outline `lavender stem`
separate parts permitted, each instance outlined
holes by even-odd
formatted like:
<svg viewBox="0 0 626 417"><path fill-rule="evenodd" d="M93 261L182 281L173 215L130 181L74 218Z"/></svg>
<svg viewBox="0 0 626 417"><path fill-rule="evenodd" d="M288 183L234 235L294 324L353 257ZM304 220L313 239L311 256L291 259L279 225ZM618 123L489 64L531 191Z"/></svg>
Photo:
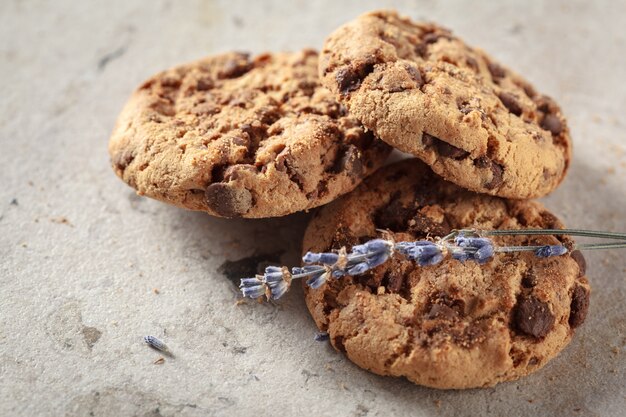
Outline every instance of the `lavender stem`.
<svg viewBox="0 0 626 417"><path fill-rule="evenodd" d="M608 232L602 232L578 229L527 229L505 230L484 230L486 231L467 229L469 230L459 230L458 233L465 232L473 232L485 236L508 235L565 235L589 237L604 238L611 239L626 240L626 233Z"/></svg>

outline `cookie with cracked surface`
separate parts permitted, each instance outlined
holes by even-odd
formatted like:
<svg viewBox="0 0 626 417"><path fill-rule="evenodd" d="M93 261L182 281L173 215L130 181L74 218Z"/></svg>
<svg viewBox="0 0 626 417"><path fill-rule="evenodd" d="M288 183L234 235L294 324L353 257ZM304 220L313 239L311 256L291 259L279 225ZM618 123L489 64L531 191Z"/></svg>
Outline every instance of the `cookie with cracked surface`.
<svg viewBox="0 0 626 417"><path fill-rule="evenodd" d="M230 53L210 57L157 74L142 84L133 94L120 115L109 144L112 165L117 175L141 194L189 209L205 211L215 216L252 218L280 216L322 205L351 190L368 174L381 165L391 149L364 129L358 121L347 114L345 107L335 100L332 93L320 85L317 73L317 51L305 50L298 53L263 54L252 58L246 54Z"/></svg>
<svg viewBox="0 0 626 417"><path fill-rule="evenodd" d="M467 45L448 30L431 23L416 23L391 11L380 11L366 14L339 28L327 38L320 59L320 75L323 84L335 92L339 100L348 106L350 113L389 144L426 162L437 174L465 188L478 192L510 198L530 198L542 196L555 189L565 177L571 156L571 141L566 121L557 104L547 96L539 94L526 80L498 63L481 50Z"/></svg>
<svg viewBox="0 0 626 417"><path fill-rule="evenodd" d="M381 375L403 376L418 384L437 388L454 389L491 386L499 382L516 379L539 369L562 350L570 341L576 328L584 322L589 304L590 288L585 277L584 259L578 250L569 255L550 258L536 258L532 252L498 254L485 265L448 259L435 266L421 267L396 253L389 261L362 275L329 280L317 290L305 287L307 306L320 330L328 332L332 345L361 367ZM562 223L537 202L512 200L470 192L440 178L419 160L406 160L381 169L361 184L356 190L318 211L305 232L303 251L322 252L356 244L381 236L380 229L386 229L395 241L410 241L445 235L453 229L476 227L484 229L563 228ZM570 237L538 236L493 236L495 245L572 244Z"/></svg>

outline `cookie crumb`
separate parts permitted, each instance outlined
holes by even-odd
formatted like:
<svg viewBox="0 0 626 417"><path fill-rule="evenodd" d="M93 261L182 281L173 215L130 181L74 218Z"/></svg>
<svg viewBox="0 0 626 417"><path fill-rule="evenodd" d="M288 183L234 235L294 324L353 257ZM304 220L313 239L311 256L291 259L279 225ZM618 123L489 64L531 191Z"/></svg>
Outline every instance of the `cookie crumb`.
<svg viewBox="0 0 626 417"><path fill-rule="evenodd" d="M66 226L74 227L73 225L67 218L63 216L58 216L60 217L54 217L49 220L53 223L60 224L68 225Z"/></svg>

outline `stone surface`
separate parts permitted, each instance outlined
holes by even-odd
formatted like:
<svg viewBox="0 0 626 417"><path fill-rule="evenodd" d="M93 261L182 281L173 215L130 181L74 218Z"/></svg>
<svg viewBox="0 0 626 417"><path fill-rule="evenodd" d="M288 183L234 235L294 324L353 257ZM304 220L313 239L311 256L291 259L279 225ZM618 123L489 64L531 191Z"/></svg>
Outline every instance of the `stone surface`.
<svg viewBox="0 0 626 417"><path fill-rule="evenodd" d="M278 305L236 304L235 275L266 259L294 265L307 214L272 220L226 220L180 210L136 195L111 172L106 147L116 116L133 88L156 71L213 53L234 49L254 52L320 47L326 34L345 21L381 5L377 2L239 2L111 1L106 3L22 1L0 2L0 150L0 406L0 415L98 415L292 415L305 410L312 415L400 416L517 415L621 415L626 406L623 388L626 378L626 295L624 251L586 253L588 275L593 290L589 314L570 346L544 369L528 378L487 389L457 392L426 389L400 379L383 378L360 370L324 343L313 341L315 329L297 285ZM574 158L568 179L544 203L571 227L624 230L626 157L625 130L626 85L623 81L626 5L615 2L560 1L530 4L510 1L493 3L423 1L386 2L414 18L433 19L512 67L560 102L569 121L574 143ZM144 345L141 338L149 333L164 340L176 356L154 365L161 355Z"/></svg>

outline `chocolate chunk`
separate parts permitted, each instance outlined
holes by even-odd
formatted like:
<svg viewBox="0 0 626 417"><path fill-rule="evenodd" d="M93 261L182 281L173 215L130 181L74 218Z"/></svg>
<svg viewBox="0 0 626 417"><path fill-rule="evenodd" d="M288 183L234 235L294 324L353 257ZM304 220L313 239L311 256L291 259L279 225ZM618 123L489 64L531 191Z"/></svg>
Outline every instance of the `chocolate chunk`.
<svg viewBox="0 0 626 417"><path fill-rule="evenodd" d="M451 37L448 33L436 32L430 32L432 33L427 33L423 38L423 42L428 45L428 44L432 44L437 42L441 39L451 39Z"/></svg>
<svg viewBox="0 0 626 417"><path fill-rule="evenodd" d="M518 300L514 313L514 322L519 330L528 335L538 338L542 338L546 336L552 328L556 319L549 308L548 304L538 299L532 295L522 295Z"/></svg>
<svg viewBox="0 0 626 417"><path fill-rule="evenodd" d="M502 92L498 96L503 105L513 114L517 116L521 115L523 111L516 97L512 94Z"/></svg>
<svg viewBox="0 0 626 417"><path fill-rule="evenodd" d="M561 228L559 219L554 215L551 213L547 211L542 211L540 214L542 223L546 225L547 228L554 229Z"/></svg>
<svg viewBox="0 0 626 417"><path fill-rule="evenodd" d="M214 87L213 81L210 78L206 77L204 78L198 79L196 83L196 90L199 91L206 91Z"/></svg>
<svg viewBox="0 0 626 417"><path fill-rule="evenodd" d="M298 87L301 93L309 97L312 97L319 85L317 81L305 80L306 81L301 81L298 83Z"/></svg>
<svg viewBox="0 0 626 417"><path fill-rule="evenodd" d="M161 81L160 83L162 87L169 88L176 88L180 87L181 83L181 79L176 76L165 76Z"/></svg>
<svg viewBox="0 0 626 417"><path fill-rule="evenodd" d="M500 186L503 182L503 167L499 164L493 161L488 160L489 167L492 173L492 178L489 182L485 184L485 187L490 190L494 189ZM475 161L478 162L480 158Z"/></svg>
<svg viewBox="0 0 626 417"><path fill-rule="evenodd" d="M218 75L219 79L228 79L240 77L249 71L253 68L253 64L249 59L249 54L241 53L235 58L231 59L225 63Z"/></svg>
<svg viewBox="0 0 626 417"><path fill-rule="evenodd" d="M525 82L521 82L521 83L517 85L521 86L527 96L531 99L533 99L536 95L536 93L533 87L529 84Z"/></svg>
<svg viewBox="0 0 626 417"><path fill-rule="evenodd" d="M586 261L581 251L579 250L575 250L570 253L570 257L578 264L579 270L578 276L584 276L586 272Z"/></svg>
<svg viewBox="0 0 626 417"><path fill-rule="evenodd" d="M398 293L402 287L404 280L404 275L400 273L394 273L392 269L386 271L385 275L382 282L385 286L386 290L392 293Z"/></svg>
<svg viewBox="0 0 626 417"><path fill-rule="evenodd" d="M357 89L360 84L360 80L358 79L358 75L352 71L351 67L344 67L337 71L337 73L335 77L338 85L339 90L344 94Z"/></svg>
<svg viewBox="0 0 626 417"><path fill-rule="evenodd" d="M422 43L415 45L415 49L414 47L416 54L420 57L425 58L427 54L428 45L425 43Z"/></svg>
<svg viewBox="0 0 626 417"><path fill-rule="evenodd" d="M285 149L277 156L275 165L277 170L281 172L286 172L290 180L296 184L301 191L305 190L304 189L305 176L297 169L294 163L295 159L290 149Z"/></svg>
<svg viewBox="0 0 626 417"><path fill-rule="evenodd" d="M505 69L499 65L493 62L488 62L487 64L489 72L490 72L494 81L496 81L504 77L505 77L506 73Z"/></svg>
<svg viewBox="0 0 626 417"><path fill-rule="evenodd" d="M330 172L337 173L345 172L350 176L354 178L360 178L364 170L361 155L361 153L357 147L353 145L349 145L348 147L339 151Z"/></svg>
<svg viewBox="0 0 626 417"><path fill-rule="evenodd" d="M492 162L487 156L482 156L474 160L474 164L479 168L486 168L490 166Z"/></svg>
<svg viewBox="0 0 626 417"><path fill-rule="evenodd" d="M433 219L423 214L418 211L408 223L409 225L409 231L418 235L425 235L430 234L436 236L443 236L449 234L451 229L445 217L442 223L437 222Z"/></svg>
<svg viewBox="0 0 626 417"><path fill-rule="evenodd" d="M148 106L156 112L164 116L173 117L176 113L175 108L173 105L171 100L166 98L158 97L153 99L151 103L150 102Z"/></svg>
<svg viewBox="0 0 626 417"><path fill-rule="evenodd" d="M404 206L399 199L399 193L395 193L391 198L390 203L378 210L375 216L375 222L378 228L383 229L387 229L396 232L406 231L408 221L412 218L415 209Z"/></svg>
<svg viewBox="0 0 626 417"><path fill-rule="evenodd" d="M234 137L229 138L232 144L239 146L247 147L249 144L249 138L247 137L243 138L245 137L234 136Z"/></svg>
<svg viewBox="0 0 626 417"><path fill-rule="evenodd" d="M336 77L337 84L339 89L342 94L346 94L353 91L357 90L360 86L364 78L371 73L374 69L375 62L371 61L367 61L360 64L346 66L337 71Z"/></svg>
<svg viewBox="0 0 626 417"><path fill-rule="evenodd" d="M459 317L459 313L455 310L447 305L441 304L433 304L426 315L426 319L441 319L451 321Z"/></svg>
<svg viewBox="0 0 626 417"><path fill-rule="evenodd" d="M559 118L552 114L546 114L541 123L541 127L545 130L550 131L554 135L558 135L562 132L563 128L562 124Z"/></svg>
<svg viewBox="0 0 626 417"><path fill-rule="evenodd" d="M430 300L431 305L437 304L444 305L452 309L460 315L463 315L465 310L465 303L463 300L454 298L454 297L447 293L442 291L437 291L431 295Z"/></svg>
<svg viewBox="0 0 626 417"><path fill-rule="evenodd" d="M471 68L474 72L478 73L480 69L478 62L472 57L467 57L466 59L466 63L469 68Z"/></svg>
<svg viewBox="0 0 626 417"><path fill-rule="evenodd" d="M553 113L558 108L556 104L553 99L548 96L544 95L538 96L535 100L537 104L537 108L540 112L545 113Z"/></svg>
<svg viewBox="0 0 626 417"><path fill-rule="evenodd" d="M463 159L469 155L469 152L462 149L454 146L450 144L424 132L422 137L422 141L425 145L428 144L433 144L436 148L437 153L442 156L457 160Z"/></svg>
<svg viewBox="0 0 626 417"><path fill-rule="evenodd" d="M235 217L239 217L248 212L252 205L252 195L246 188L236 188L228 184L222 183L212 183L206 190L205 194L207 206L221 216L229 218Z"/></svg>
<svg viewBox="0 0 626 417"><path fill-rule="evenodd" d="M255 143L259 143L261 141L265 139L269 136L267 127L260 125L254 125L246 123L247 124L242 124L239 128L243 133L247 134L250 139ZM275 134L277 132L272 132Z"/></svg>
<svg viewBox="0 0 626 417"><path fill-rule="evenodd" d="M420 88L424 85L423 79L419 70L419 69L409 65L405 66L405 68L411 79L416 83L418 88Z"/></svg>
<svg viewBox="0 0 626 417"><path fill-rule="evenodd" d="M437 150L440 155L447 157L452 159L459 160L466 158L470 153L460 148L454 146L446 142L439 140L436 144Z"/></svg>
<svg viewBox="0 0 626 417"><path fill-rule="evenodd" d="M583 323L586 317L588 311L589 305L589 292L585 288L581 286L576 286L572 294L572 299L570 308L569 323L572 328L577 327Z"/></svg>

